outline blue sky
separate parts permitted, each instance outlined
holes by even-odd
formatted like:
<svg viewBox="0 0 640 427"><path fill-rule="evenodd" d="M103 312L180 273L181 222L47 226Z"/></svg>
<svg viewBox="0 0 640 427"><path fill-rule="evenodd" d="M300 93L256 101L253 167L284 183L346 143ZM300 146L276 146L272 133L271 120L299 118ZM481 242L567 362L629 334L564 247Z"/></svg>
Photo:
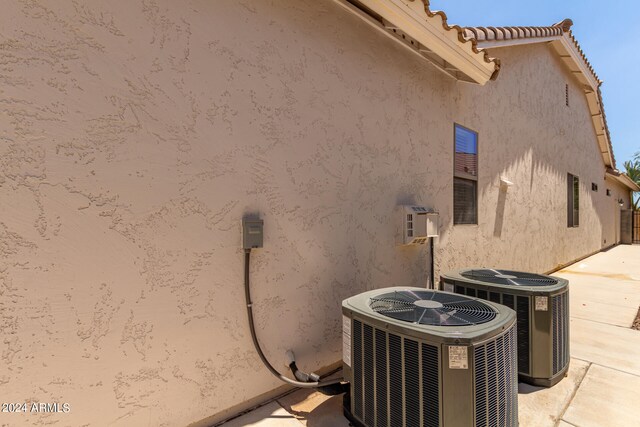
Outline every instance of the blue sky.
<svg viewBox="0 0 640 427"><path fill-rule="evenodd" d="M603 84L601 90L618 169L623 170L623 162L630 159L634 153L640 151L640 140L638 136L640 128L640 79L634 78L640 70L640 0L612 0L608 1L582 0L508 0L431 0L431 10L445 10L449 23L464 26L548 26L568 18L573 19L572 31Z"/></svg>

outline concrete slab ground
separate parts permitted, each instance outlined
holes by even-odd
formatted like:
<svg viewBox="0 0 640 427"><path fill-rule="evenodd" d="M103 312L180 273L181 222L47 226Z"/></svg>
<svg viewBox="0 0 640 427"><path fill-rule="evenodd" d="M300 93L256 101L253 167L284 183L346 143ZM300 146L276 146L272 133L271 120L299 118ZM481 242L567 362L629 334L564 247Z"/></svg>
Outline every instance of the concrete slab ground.
<svg viewBox="0 0 640 427"><path fill-rule="evenodd" d="M602 323L572 318L571 323L571 353L572 357L591 362L636 375L640 375L640 331L609 325Z"/></svg>
<svg viewBox="0 0 640 427"><path fill-rule="evenodd" d="M568 375L554 387L550 388L538 387L523 383L520 383L518 389L519 395L518 404L519 418L520 426L555 426L564 410L569 404L580 384L583 380L590 363L575 359L571 359Z"/></svg>
<svg viewBox="0 0 640 427"><path fill-rule="evenodd" d="M581 384L575 396L563 417L565 421L575 426L594 427L606 426L611 427L626 427L640 424L640 377L598 365L593 364L589 367L587 375Z"/></svg>
<svg viewBox="0 0 640 427"><path fill-rule="evenodd" d="M276 402L272 402L260 407L249 413L240 417L234 419L224 424L225 427L244 427L248 426L263 427L301 427L302 425L296 418L296 417L288 412L280 405Z"/></svg>
<svg viewBox="0 0 640 427"><path fill-rule="evenodd" d="M308 427L348 427L350 422L343 416L342 407L342 396L336 396L330 397L308 390L299 390L278 400L278 403L291 413L295 415L302 424Z"/></svg>
<svg viewBox="0 0 640 427"><path fill-rule="evenodd" d="M629 327L634 318L637 313L638 305L633 304L628 306L616 305L604 302L597 301L599 292L595 292L590 295L590 299L585 299L581 301L571 301L570 306L571 317L575 319L580 319L599 322L624 327ZM603 296L606 295L606 292L602 292Z"/></svg>
<svg viewBox="0 0 640 427"><path fill-rule="evenodd" d="M567 376L552 388L535 387L524 384L519 384L519 415L520 427L556 426L560 427L623 426L640 426L640 331L629 329L640 305L640 246L620 245L574 264L554 274L570 280L570 315L571 365ZM350 424L342 415L342 396L329 397L307 390L298 390L246 415L224 424L224 427L257 426L264 427L271 426L346 427Z"/></svg>

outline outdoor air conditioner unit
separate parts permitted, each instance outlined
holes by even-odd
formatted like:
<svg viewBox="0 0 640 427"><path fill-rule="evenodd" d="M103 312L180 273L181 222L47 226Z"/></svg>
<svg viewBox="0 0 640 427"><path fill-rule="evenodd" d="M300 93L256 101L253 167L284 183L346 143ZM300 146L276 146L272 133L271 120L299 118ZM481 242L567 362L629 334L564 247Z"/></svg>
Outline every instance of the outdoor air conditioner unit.
<svg viewBox="0 0 640 427"><path fill-rule="evenodd" d="M515 310L517 314L518 346L518 369L520 380L535 385L550 387L560 381L568 370L570 357L569 346L569 289L567 279L516 271L485 269L468 269L448 273L441 276L442 288L446 290L503 304Z"/></svg>
<svg viewBox="0 0 640 427"><path fill-rule="evenodd" d="M343 301L343 366L345 379L351 383L350 391L344 398L344 414L356 427L514 426L518 425L518 410L515 312L505 306L451 293L417 288L396 287L365 292Z"/></svg>

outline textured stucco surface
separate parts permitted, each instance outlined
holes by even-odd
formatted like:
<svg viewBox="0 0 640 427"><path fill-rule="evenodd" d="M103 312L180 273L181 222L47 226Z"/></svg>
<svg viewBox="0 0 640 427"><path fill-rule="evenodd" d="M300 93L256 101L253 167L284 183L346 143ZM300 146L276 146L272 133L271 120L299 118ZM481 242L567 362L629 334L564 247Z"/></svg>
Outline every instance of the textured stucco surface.
<svg viewBox="0 0 640 427"><path fill-rule="evenodd" d="M491 54L501 58L503 66L500 78L484 87L459 84L456 100L455 121L479 132L479 225L454 226L440 241L440 252L436 253L442 270L472 265L512 267L529 271L544 272L619 241L619 197L628 200L628 191L611 178L605 180L605 172L585 98L577 81L572 78L555 54L544 44L490 50ZM567 228L567 173L580 176L580 227ZM500 188L501 175L515 184L506 190ZM565 103L565 84L569 84L569 108ZM592 191L592 182L598 185L598 192ZM606 196L606 188L613 190L611 196Z"/></svg>
<svg viewBox="0 0 640 427"><path fill-rule="evenodd" d="M605 177L586 106L574 82L545 46L498 51L504 67L499 80L482 88L454 82L332 2L289 1L141 1L53 2L33 1L5 3L0 19L0 315L0 395L7 401L69 402L69 414L0 414L0 424L185 425L224 411L279 385L262 367L252 348L245 318L240 222L243 214L257 213L265 220L265 248L253 253L252 274L256 321L266 355L280 368L286 348L295 349L302 368L312 371L340 359L340 300L369 288L424 284L429 273L426 248L394 248L393 208L399 203L417 202L441 211L441 237L436 244L436 270L481 264L544 271L615 242L614 197L606 197ZM452 226L453 122L480 132L480 226ZM566 172L581 176L581 226L566 229ZM500 173L516 183L502 197L497 184ZM571 109L564 106L564 82L571 83ZM600 192L591 193L591 182L599 183Z"/></svg>

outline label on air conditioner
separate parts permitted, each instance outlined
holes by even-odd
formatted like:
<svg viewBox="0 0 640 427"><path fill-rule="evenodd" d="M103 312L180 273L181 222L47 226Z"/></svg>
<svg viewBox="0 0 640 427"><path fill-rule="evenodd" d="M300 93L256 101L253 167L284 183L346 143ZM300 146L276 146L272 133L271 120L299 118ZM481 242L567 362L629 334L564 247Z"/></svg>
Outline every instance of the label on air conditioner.
<svg viewBox="0 0 640 427"><path fill-rule="evenodd" d="M535 296L535 311L548 311L548 297L544 296Z"/></svg>
<svg viewBox="0 0 640 427"><path fill-rule="evenodd" d="M346 365L351 367L351 319L343 314L342 322L343 338L343 360Z"/></svg>
<svg viewBox="0 0 640 427"><path fill-rule="evenodd" d="M453 293L454 291L454 285L450 283L446 283L445 281L443 289L444 291Z"/></svg>
<svg viewBox="0 0 640 427"><path fill-rule="evenodd" d="M449 369L468 369L468 353L467 355L468 348L465 346L448 346L449 364Z"/></svg>

